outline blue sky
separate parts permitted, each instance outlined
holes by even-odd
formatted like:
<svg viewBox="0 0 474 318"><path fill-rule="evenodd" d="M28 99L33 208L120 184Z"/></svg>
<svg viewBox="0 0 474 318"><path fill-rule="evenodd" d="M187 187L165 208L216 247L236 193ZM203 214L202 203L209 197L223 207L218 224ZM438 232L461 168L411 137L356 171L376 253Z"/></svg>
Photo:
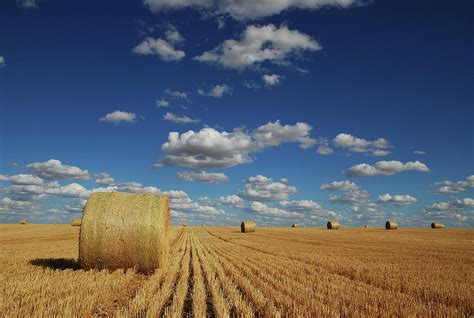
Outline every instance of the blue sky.
<svg viewBox="0 0 474 318"><path fill-rule="evenodd" d="M11 223L25 217L34 222L69 222L71 217L80 215L85 199L94 191L163 192L171 198L173 223L237 225L241 219L255 219L261 224L286 226L295 222L310 226L321 226L333 218L348 226L381 225L388 219L396 219L404 226L426 226L434 220L455 227L474 227L473 60L472 1L459 1L449 6L443 1L366 1L350 0L258 1L181 0L104 1L24 0L1 2L0 11L0 223Z"/></svg>

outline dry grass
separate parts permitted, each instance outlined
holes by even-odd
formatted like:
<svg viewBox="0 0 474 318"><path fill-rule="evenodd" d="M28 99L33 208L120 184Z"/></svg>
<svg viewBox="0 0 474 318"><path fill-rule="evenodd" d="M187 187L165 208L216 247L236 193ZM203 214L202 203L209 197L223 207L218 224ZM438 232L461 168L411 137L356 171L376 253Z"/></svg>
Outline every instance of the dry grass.
<svg viewBox="0 0 474 318"><path fill-rule="evenodd" d="M309 228L262 228L251 235L243 235L237 228L191 227L171 227L169 233L171 259L166 270L160 269L150 275L143 275L134 270L84 270L79 268L77 260L79 228L66 225L0 225L0 317L178 317L253 317L330 317L334 316L361 317L417 316L422 317L468 317L474 313L474 252L473 248L474 230L454 229L435 231L428 229L400 229L396 231L386 231L381 228L345 228L337 231Z"/></svg>

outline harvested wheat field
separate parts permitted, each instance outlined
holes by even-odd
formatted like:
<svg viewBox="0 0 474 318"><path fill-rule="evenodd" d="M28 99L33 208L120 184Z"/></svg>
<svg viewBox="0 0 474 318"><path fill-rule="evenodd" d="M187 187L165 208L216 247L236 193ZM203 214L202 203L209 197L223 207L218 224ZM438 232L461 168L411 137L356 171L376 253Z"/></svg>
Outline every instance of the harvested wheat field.
<svg viewBox="0 0 474 318"><path fill-rule="evenodd" d="M0 225L0 317L156 317L160 316L223 317L296 317L326 317L330 316L359 317L417 316L422 317L468 317L474 313L474 230L454 229L435 231L428 229L400 229L396 231L387 231L381 228L359 229L346 228L337 231L309 228L259 228L255 233L240 233L239 227L171 227L169 231L170 255L167 266L150 275L141 274L133 270L81 270L77 264L79 228L68 225Z"/></svg>

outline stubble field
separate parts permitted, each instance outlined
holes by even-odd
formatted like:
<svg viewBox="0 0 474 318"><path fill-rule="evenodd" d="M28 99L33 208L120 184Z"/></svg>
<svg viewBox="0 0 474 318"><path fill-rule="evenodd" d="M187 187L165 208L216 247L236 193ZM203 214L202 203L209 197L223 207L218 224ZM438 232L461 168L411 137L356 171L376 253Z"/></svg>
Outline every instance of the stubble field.
<svg viewBox="0 0 474 318"><path fill-rule="evenodd" d="M0 225L0 317L157 317L161 316L222 317L374 317L405 316L434 317L468 317L474 313L474 230L458 229L433 230L429 229L401 229L393 232L380 229L343 229L336 231L311 228L258 228L256 233L240 233L238 227L172 227L170 231L170 260L166 269L156 271L153 275L144 275L133 271L80 270L77 264L79 228L66 225Z"/></svg>

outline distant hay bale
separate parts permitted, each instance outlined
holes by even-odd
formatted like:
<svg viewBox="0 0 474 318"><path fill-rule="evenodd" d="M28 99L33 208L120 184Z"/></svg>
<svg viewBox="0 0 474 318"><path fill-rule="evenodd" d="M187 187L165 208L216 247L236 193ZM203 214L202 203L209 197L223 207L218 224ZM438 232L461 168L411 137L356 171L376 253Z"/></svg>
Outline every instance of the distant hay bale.
<svg viewBox="0 0 474 318"><path fill-rule="evenodd" d="M292 227L293 228L297 228L301 226L298 224L292 224L291 228Z"/></svg>
<svg viewBox="0 0 474 318"><path fill-rule="evenodd" d="M148 194L137 194L114 192L105 193L97 192L90 196L84 208L79 244L79 265L85 269L95 268L102 269L135 268L141 272L149 273L166 265L168 253L168 231L170 219L170 213L168 197L164 195Z"/></svg>
<svg viewBox="0 0 474 318"><path fill-rule="evenodd" d="M327 224L327 229L338 230L341 226L339 222L335 221L328 221Z"/></svg>
<svg viewBox="0 0 474 318"><path fill-rule="evenodd" d="M434 229L444 229L445 227L445 225L441 223L431 223L431 228Z"/></svg>
<svg viewBox="0 0 474 318"><path fill-rule="evenodd" d="M72 218L71 222L71 226L81 226L81 219L77 218Z"/></svg>
<svg viewBox="0 0 474 318"><path fill-rule="evenodd" d="M398 223L395 221L387 221L385 224L385 228L388 230L397 230L398 228Z"/></svg>
<svg viewBox="0 0 474 318"><path fill-rule="evenodd" d="M369 225L364 225L364 228L369 228Z"/></svg>
<svg viewBox="0 0 474 318"><path fill-rule="evenodd" d="M244 233L255 232L256 228L256 222L252 221L245 221L241 223L241 232Z"/></svg>
<svg viewBox="0 0 474 318"><path fill-rule="evenodd" d="M20 222L21 225L25 225L29 224L29 223L27 219L22 219Z"/></svg>

